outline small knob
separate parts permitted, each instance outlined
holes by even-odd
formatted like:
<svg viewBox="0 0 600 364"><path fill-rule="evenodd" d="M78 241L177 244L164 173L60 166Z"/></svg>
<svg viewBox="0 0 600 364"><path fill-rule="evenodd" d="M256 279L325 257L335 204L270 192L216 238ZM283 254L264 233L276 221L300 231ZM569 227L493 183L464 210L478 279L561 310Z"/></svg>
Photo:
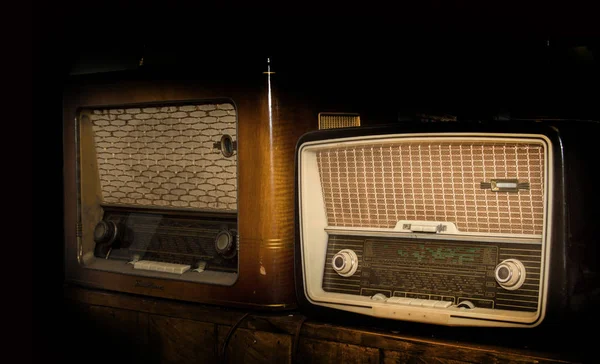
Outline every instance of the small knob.
<svg viewBox="0 0 600 364"><path fill-rule="evenodd" d="M470 301L466 300L465 301L461 301L457 306L458 308L471 309L475 308L476 307L474 303Z"/></svg>
<svg viewBox="0 0 600 364"><path fill-rule="evenodd" d="M215 248L218 253L222 256L227 259L233 258L236 254L235 236L232 230L222 230L215 236Z"/></svg>
<svg viewBox="0 0 600 364"><path fill-rule="evenodd" d="M106 244L110 245L116 240L119 232L117 225L114 221L109 221L101 220L96 226L94 230L94 241L98 244Z"/></svg>
<svg viewBox="0 0 600 364"><path fill-rule="evenodd" d="M231 157L234 153L234 152L237 148L237 142L233 140L231 136L227 134L224 134L221 138L219 142L217 142L213 143L213 148L216 149L220 150L223 156L227 158Z"/></svg>
<svg viewBox="0 0 600 364"><path fill-rule="evenodd" d="M334 255L331 263L334 270L340 275L344 277L348 277L353 275L356 271L358 266L358 258L355 252L349 249L343 249Z"/></svg>
<svg viewBox="0 0 600 364"><path fill-rule="evenodd" d="M515 290L521 287L525 280L526 274L526 270L523 264L519 261L515 259L508 259L503 261L497 265L494 272L495 278L499 285L503 288L509 290Z"/></svg>
<svg viewBox="0 0 600 364"><path fill-rule="evenodd" d="M381 293L376 293L375 295L371 296L371 299L377 301L385 301L389 298L387 296Z"/></svg>

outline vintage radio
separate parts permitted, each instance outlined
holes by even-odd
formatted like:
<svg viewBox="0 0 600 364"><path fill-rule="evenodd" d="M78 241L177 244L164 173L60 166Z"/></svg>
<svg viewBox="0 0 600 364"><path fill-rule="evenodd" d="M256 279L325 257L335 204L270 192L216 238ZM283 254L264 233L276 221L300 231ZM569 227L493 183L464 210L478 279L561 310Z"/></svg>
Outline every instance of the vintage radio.
<svg viewBox="0 0 600 364"><path fill-rule="evenodd" d="M598 217L598 197L590 182L596 153L592 136L600 129L596 123L579 124L518 121L500 123L414 123L333 130L321 130L305 134L298 143L296 154L297 199L296 274L297 296L304 307L340 313L344 311L387 319L454 326L534 327L545 321L559 322L583 312L598 300L597 258L593 225Z"/></svg>
<svg viewBox="0 0 600 364"><path fill-rule="evenodd" d="M265 65L249 74L232 70L204 74L187 71L180 74L160 72L144 69L106 74L73 77L65 92L64 125L65 256L67 281L110 290L215 304L276 309L292 308L296 306L293 277L293 166L294 144L303 129L293 129L290 122L281 119L274 73Z"/></svg>

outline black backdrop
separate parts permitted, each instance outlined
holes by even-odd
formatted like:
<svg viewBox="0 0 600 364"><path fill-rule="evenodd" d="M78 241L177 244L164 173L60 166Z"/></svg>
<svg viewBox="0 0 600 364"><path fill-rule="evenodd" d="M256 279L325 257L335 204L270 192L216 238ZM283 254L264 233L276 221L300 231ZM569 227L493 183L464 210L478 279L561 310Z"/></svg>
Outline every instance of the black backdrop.
<svg viewBox="0 0 600 364"><path fill-rule="evenodd" d="M593 9L575 6L564 7L548 2L530 2L526 5L513 4L490 7L464 1L420 2L416 5L386 6L370 2L357 6L349 3L227 2L171 2L167 5L147 2L128 2L120 5L72 3L33 3L33 118L34 154L44 158L34 160L34 240L33 251L34 345L51 351L34 350L45 355L66 347L52 331L60 325L60 312L62 292L62 89L71 75L138 69L143 57L144 67L184 73L210 67L217 73L232 69L262 72L267 56L272 58L274 68L300 90L321 84L332 86L322 90L341 99L377 94L385 102L401 102L409 112L434 110L457 115L465 119L497 117L535 117L600 119L598 82L599 42Z"/></svg>

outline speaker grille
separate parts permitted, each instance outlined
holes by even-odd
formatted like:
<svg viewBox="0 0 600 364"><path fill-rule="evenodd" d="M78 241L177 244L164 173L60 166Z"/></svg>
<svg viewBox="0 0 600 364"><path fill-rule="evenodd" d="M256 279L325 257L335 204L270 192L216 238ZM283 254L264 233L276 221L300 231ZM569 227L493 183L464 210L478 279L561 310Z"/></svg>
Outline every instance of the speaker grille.
<svg viewBox="0 0 600 364"><path fill-rule="evenodd" d="M223 134L231 135L236 141L236 110L231 103L159 107L93 110L90 119L93 125L98 166L103 201L107 203L226 210L237 210L237 153L227 159L213 144L219 141Z"/></svg>
<svg viewBox="0 0 600 364"><path fill-rule="evenodd" d="M543 145L539 143L480 141L443 141L432 139L426 142L400 141L384 144L359 145L322 150L316 153L328 225L346 227L393 228L399 220L421 220L454 222L460 231L469 232L527 234L542 234L544 207L544 175L545 155ZM516 192L495 192L481 188L481 182L488 182L492 179L516 179L530 184L530 189Z"/></svg>

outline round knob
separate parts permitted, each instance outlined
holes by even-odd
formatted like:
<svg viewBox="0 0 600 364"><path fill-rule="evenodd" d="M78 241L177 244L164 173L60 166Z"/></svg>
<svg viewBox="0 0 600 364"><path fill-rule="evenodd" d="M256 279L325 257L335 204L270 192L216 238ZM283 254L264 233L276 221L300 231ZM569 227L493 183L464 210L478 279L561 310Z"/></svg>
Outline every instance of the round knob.
<svg viewBox="0 0 600 364"><path fill-rule="evenodd" d="M227 259L233 258L236 254L236 250L235 237L232 231L228 230L222 230L215 236L215 248L218 253L222 256Z"/></svg>
<svg viewBox="0 0 600 364"><path fill-rule="evenodd" d="M377 301L383 301L387 300L388 297L385 295L381 293L376 293L375 295L371 296L371 299Z"/></svg>
<svg viewBox="0 0 600 364"><path fill-rule="evenodd" d="M117 224L113 221L109 221L101 220L96 226L94 230L94 241L98 244L112 244L116 240L118 235L118 231Z"/></svg>
<svg viewBox="0 0 600 364"><path fill-rule="evenodd" d="M233 141L232 137L226 134L221 137L220 144L220 146L221 152L223 156L228 158L232 156L234 152L235 148L235 144Z"/></svg>
<svg viewBox="0 0 600 364"><path fill-rule="evenodd" d="M471 309L475 308L475 304L473 302L466 300L465 301L461 301L457 306L459 308L467 309Z"/></svg>
<svg viewBox="0 0 600 364"><path fill-rule="evenodd" d="M501 287L508 290L515 290L521 287L525 281L526 275L526 271L524 265L519 261L515 259L508 259L503 261L497 265L494 272L496 280Z"/></svg>
<svg viewBox="0 0 600 364"><path fill-rule="evenodd" d="M340 275L344 277L348 277L353 275L356 271L358 266L358 258L356 254L353 250L347 249L343 249L334 255L331 263L334 270Z"/></svg>

